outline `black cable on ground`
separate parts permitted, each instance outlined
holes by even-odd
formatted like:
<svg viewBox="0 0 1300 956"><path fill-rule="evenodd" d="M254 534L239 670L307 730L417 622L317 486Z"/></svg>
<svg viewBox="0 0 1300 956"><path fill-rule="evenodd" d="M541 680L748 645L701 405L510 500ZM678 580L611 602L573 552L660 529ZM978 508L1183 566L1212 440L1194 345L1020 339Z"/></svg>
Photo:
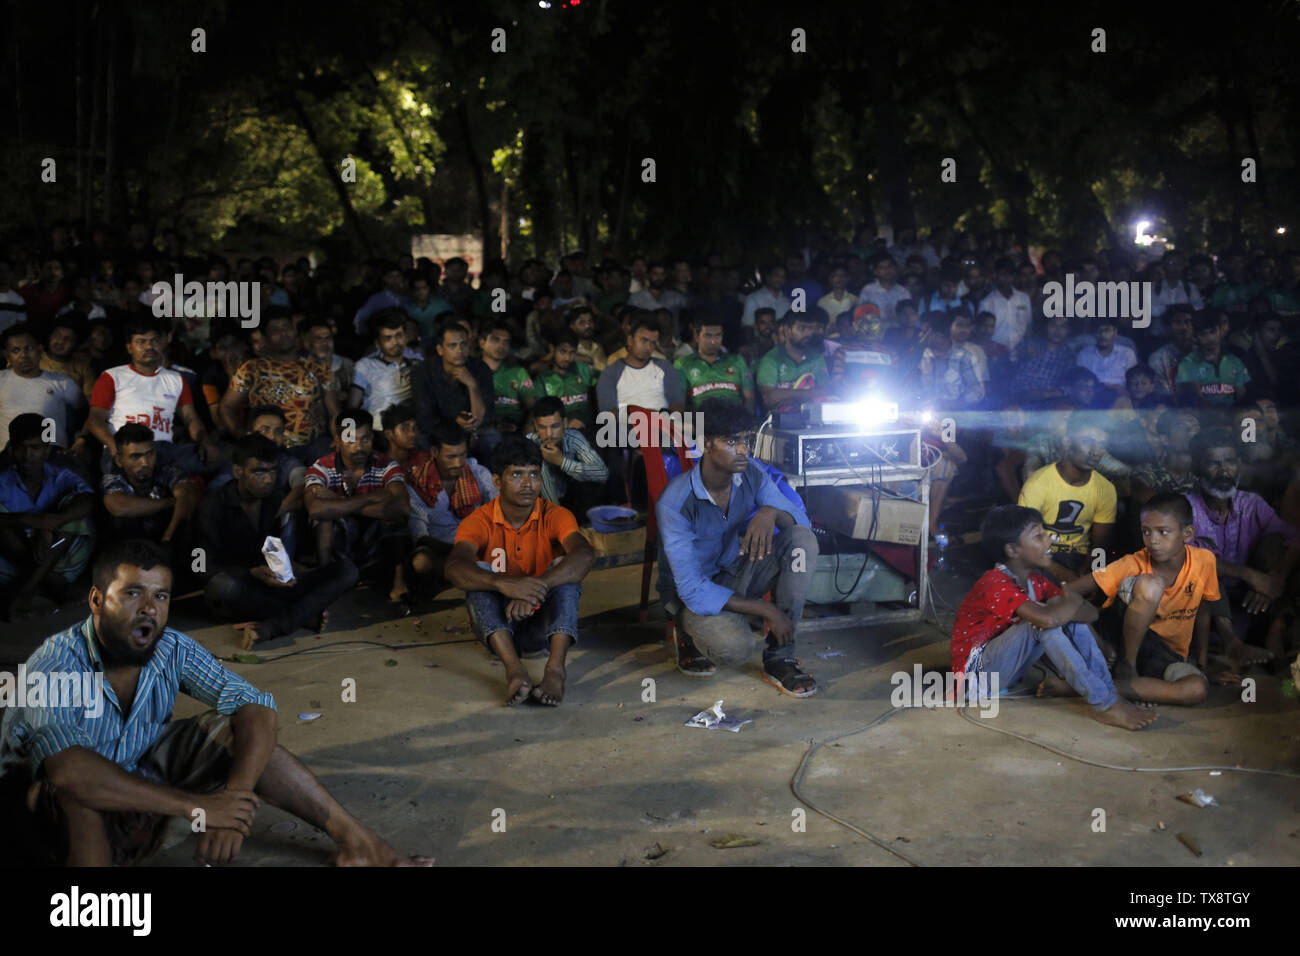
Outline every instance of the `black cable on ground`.
<svg viewBox="0 0 1300 956"><path fill-rule="evenodd" d="M1248 773L1278 776L1291 779L1300 779L1300 773L1235 766L1135 767L1105 763L1066 752L1022 734L993 726L967 714L969 706L958 708L959 714L967 721L988 730L1026 742L1055 754L1083 764L1104 769L1129 772L1141 772L1164 773L1212 771Z"/></svg>
<svg viewBox="0 0 1300 956"><path fill-rule="evenodd" d="M875 835L819 807L807 798L800 789L812 757L824 746L868 730L882 723L904 709L918 710L927 708L892 708L861 727L832 736L820 741L812 740L791 780L791 789L796 798L805 806L835 823L863 837L892 855L915 867L924 865L902 853ZM969 706L956 709L962 718L985 729L1026 742L1073 761L1098 768L1126 772L1172 773L1213 771L1246 773L1276 776L1291 779L1300 779L1300 773L1235 766L1138 767L1110 764L1069 753L1024 735L994 726L968 714ZM1022 699L1038 699L1027 696Z"/></svg>
<svg viewBox="0 0 1300 956"><path fill-rule="evenodd" d="M436 642L426 642L398 645L369 640L351 640L339 641L328 644L304 648L267 658L258 656L257 664L269 663L278 661L301 654L312 653L319 653L337 647L345 645L367 645L381 647L396 651L427 647L443 646L466 643L477 643L477 638L466 638L456 640ZM222 661L241 663L236 656L217 658Z"/></svg>
<svg viewBox="0 0 1300 956"><path fill-rule="evenodd" d="M917 867L923 865L894 848L877 836L819 807L811 801L799 790L810 762L814 754L826 745L856 734L861 733L881 723L900 712L900 708L891 708L864 726L829 737L821 741L812 740L791 781L792 792L799 801L813 811L860 835L887 852L902 860L910 866Z"/></svg>

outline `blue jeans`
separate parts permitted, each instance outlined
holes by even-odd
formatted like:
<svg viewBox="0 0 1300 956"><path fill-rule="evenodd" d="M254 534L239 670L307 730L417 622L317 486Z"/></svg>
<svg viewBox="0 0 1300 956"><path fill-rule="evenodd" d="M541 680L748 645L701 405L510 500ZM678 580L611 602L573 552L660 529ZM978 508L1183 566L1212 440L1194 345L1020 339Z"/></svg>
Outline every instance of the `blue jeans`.
<svg viewBox="0 0 1300 956"><path fill-rule="evenodd" d="M558 633L568 634L576 644L581 583L568 583L552 587L538 610L529 617L519 621L508 621L505 612L510 599L494 591L467 591L466 600L472 626L477 637L490 647L489 637L500 630L510 633L517 653L523 654L548 649L551 636Z"/></svg>
<svg viewBox="0 0 1300 956"><path fill-rule="evenodd" d="M978 673L997 674L1000 687L1007 688L1016 683L1030 666L1045 655L1071 687L1095 709L1106 710L1118 701L1118 695L1103 656L1090 627L1082 622L1072 622L1058 628L1039 630L1025 620L1014 625L982 646L976 669Z"/></svg>

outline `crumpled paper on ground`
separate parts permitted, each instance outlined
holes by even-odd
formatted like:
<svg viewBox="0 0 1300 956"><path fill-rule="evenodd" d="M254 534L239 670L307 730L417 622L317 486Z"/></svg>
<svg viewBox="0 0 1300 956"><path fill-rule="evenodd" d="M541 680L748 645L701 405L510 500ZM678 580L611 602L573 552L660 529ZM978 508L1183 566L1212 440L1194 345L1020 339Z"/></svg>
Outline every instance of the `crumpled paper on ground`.
<svg viewBox="0 0 1300 956"><path fill-rule="evenodd" d="M737 733L745 724L751 723L751 719L742 720L727 716L722 709L723 700L719 700L712 707L698 713L684 724L689 727L698 727L708 729L721 729Z"/></svg>
<svg viewBox="0 0 1300 956"><path fill-rule="evenodd" d="M269 568L278 580L284 583L294 582L294 574L291 560L286 551L282 541L279 537L267 536L262 547L262 552Z"/></svg>

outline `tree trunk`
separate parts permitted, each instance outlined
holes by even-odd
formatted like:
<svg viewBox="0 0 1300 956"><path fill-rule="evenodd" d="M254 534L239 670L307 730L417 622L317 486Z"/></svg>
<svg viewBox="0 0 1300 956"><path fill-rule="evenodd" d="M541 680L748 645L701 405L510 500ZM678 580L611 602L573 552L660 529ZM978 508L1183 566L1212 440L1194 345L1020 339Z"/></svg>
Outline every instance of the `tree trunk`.
<svg viewBox="0 0 1300 956"><path fill-rule="evenodd" d="M107 13L107 61L105 127L105 165L103 199L103 217L106 222L112 223L114 211L113 205L116 150L115 120L116 114L117 19L115 10L109 9Z"/></svg>
<svg viewBox="0 0 1300 956"><path fill-rule="evenodd" d="M466 155L474 179L482 237L482 255L484 263L491 257L492 251L499 241L504 243L504 237L500 240L495 236L487 183L482 161L474 142L468 109L463 100L456 105L457 120Z"/></svg>
<svg viewBox="0 0 1300 956"><path fill-rule="evenodd" d="M94 219L94 199L93 186L96 170L101 118L104 100L105 49L107 41L107 31L102 13L92 12L94 27L93 44L94 48L94 63L92 75L93 88L92 93L89 139L87 149L87 174L82 195L82 202L85 218L88 224Z"/></svg>
<svg viewBox="0 0 1300 956"><path fill-rule="evenodd" d="M871 88L877 122L874 137L885 193L890 209L891 223L895 231L905 228L915 228L915 215L908 187L904 157L902 153L903 134L895 100L893 55L885 31L872 29L869 33Z"/></svg>
<svg viewBox="0 0 1300 956"><path fill-rule="evenodd" d="M379 104L392 123L406 150L413 164L421 167L418 180L419 198L424 215L426 227L432 231L435 227L436 211L428 180L428 175L423 169L423 159L417 153L414 144L407 133L398 113L394 109L379 80L373 69L368 69L367 75L373 85L376 98Z"/></svg>
<svg viewBox="0 0 1300 956"><path fill-rule="evenodd" d="M74 56L75 84L75 130L77 163L76 178L76 192L80 206L78 218L82 221L83 230L89 230L88 211L80 201L84 193L87 174L85 115L85 86L84 75L85 35L87 27L85 0L78 0L75 13L76 18Z"/></svg>
<svg viewBox="0 0 1300 956"><path fill-rule="evenodd" d="M629 180L632 174L632 136L631 111L629 110L624 129L625 152L622 167L622 177L618 195L616 219L612 224L611 233L612 254L620 259L623 259L623 236L627 198L629 190Z"/></svg>
<svg viewBox="0 0 1300 956"><path fill-rule="evenodd" d="M332 185L338 197L347 222L367 257L374 257L374 251L359 216L352 204L348 190L333 159L326 154L308 112L296 94L291 92L288 96L288 102L322 163L322 168L327 179Z"/></svg>

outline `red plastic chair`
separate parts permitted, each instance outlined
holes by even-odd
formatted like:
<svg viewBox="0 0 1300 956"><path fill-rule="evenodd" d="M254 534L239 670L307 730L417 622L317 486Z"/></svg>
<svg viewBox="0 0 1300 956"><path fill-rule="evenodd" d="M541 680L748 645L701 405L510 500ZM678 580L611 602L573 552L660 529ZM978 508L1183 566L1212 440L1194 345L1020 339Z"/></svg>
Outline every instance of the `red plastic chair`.
<svg viewBox="0 0 1300 956"><path fill-rule="evenodd" d="M647 619L650 587L654 564L657 557L658 538L655 504L670 480L661 451L669 446L675 451L683 474L693 468L694 459L689 456L684 437L661 412L634 406L628 406L629 421L635 412L645 417L639 419L658 433L660 444L658 448L646 448L641 455L646 468L648 509L639 614L639 622L644 623ZM649 436L638 433L638 441L644 443ZM664 445L665 435L672 445Z"/></svg>

